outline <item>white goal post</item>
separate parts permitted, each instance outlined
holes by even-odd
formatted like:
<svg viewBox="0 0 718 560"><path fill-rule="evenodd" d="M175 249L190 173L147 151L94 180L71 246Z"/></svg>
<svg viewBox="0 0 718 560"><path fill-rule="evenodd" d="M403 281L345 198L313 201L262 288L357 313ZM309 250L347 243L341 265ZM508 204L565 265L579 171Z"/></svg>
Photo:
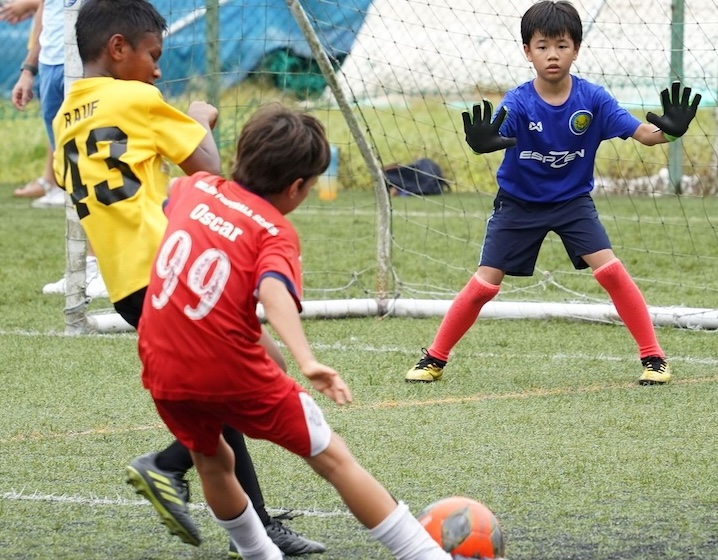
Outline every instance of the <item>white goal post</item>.
<svg viewBox="0 0 718 560"><path fill-rule="evenodd" d="M378 0L350 3L339 0L265 0L269 9L278 10L283 3L306 40L300 51L309 50L328 86L322 96L303 104L320 115L341 116L346 133L331 140L342 148L343 185L374 193L371 209L357 204L318 205L307 210L321 220L348 211L359 219L368 211L373 231L347 232L347 237L373 236L372 266L340 271L304 267L310 279L342 274L350 278L348 285L358 278L363 289L341 291L345 282L309 283L303 316L320 318L374 316L422 317L442 316L476 263L481 241L477 236L488 213L495 184L486 182L495 172L496 160L472 155L464 145L459 114L483 97L499 98L502 92L532 77L532 69L523 56L519 34L520 16L534 1L478 2L471 0ZM711 119L694 124L686 139L648 153L632 148L609 147L601 153L594 197L610 210L601 212L622 260L656 262L655 274L640 274L636 282L657 286L659 305L648 305L655 325L718 330L718 206L713 195L718 191L718 112ZM660 90L679 77L703 95L702 107L718 107L718 0L573 0L584 21L584 40L574 72L606 87L627 108L638 111L657 108ZM560 268L537 269L538 281L506 281L499 297L485 306L480 318L568 319L617 323L621 322L604 293L585 291L564 255ZM68 294L65 311L68 333L127 330L131 328L113 312L88 313L84 291L84 252L80 226L71 225L68 207ZM394 162L407 162L422 156L438 160L455 194L422 200L390 198L384 185L382 166ZM339 60L329 45L324 10L340 9L362 12L352 45ZM169 20L187 25L204 17L205 5L199 0L193 11L169 15ZM441 286L406 261L448 272ZM67 8L66 32L80 2ZM546 241L550 252L561 244L551 239ZM670 277L661 273L667 267L678 272ZM75 62L68 59L68 78Z"/></svg>

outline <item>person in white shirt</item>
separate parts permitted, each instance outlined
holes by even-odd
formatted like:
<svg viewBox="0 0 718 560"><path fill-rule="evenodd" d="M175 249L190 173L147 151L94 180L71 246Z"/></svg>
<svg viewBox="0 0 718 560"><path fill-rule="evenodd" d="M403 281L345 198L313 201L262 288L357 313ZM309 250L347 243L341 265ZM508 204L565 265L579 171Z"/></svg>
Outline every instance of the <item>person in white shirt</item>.
<svg viewBox="0 0 718 560"><path fill-rule="evenodd" d="M12 101L17 110L22 110L33 98L33 88L37 76L41 113L51 148L55 149L55 142L52 126L52 121L64 100L64 66L65 60L64 37L64 5L62 0L40 0L34 16L33 32L29 41L27 54L20 70L20 75L12 91ZM89 247L86 265L86 292L89 297L107 297L106 287L97 267L97 262L91 247ZM32 206L36 208L65 207L65 192L55 184L51 183L45 194L33 202ZM47 284L43 288L43 294L65 294L65 277L57 281Z"/></svg>

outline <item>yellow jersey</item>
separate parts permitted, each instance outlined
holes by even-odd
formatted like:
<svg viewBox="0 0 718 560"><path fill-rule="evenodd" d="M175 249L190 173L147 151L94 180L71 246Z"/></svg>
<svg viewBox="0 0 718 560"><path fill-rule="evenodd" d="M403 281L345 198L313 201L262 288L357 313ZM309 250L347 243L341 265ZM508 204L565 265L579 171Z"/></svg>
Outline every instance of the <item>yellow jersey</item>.
<svg viewBox="0 0 718 560"><path fill-rule="evenodd" d="M57 146L54 156L54 172L58 184L70 194L88 239L95 253L111 302L116 302L148 285L152 263L168 223L162 207L167 195L168 177L162 166L164 158L178 165L190 156L208 133L205 128L189 116L168 104L155 86L137 81L119 80L107 77L80 79L73 83L52 124Z"/></svg>

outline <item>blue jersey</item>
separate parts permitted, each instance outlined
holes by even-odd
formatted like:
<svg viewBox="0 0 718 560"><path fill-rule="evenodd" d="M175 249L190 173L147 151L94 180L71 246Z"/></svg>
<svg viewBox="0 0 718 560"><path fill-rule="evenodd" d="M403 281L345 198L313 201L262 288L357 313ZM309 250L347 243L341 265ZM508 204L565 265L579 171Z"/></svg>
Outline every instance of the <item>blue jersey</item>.
<svg viewBox="0 0 718 560"><path fill-rule="evenodd" d="M508 115L500 130L502 136L517 138L517 145L505 150L504 159L496 175L499 187L515 198L527 201L544 203L566 201L590 192L594 184L594 162L599 145L604 140L618 137L626 139L632 136L640 124L639 120L618 105L617 101L602 87L572 75L572 88L568 98L561 106L553 106L545 102L537 93L532 81L523 84L507 93L498 108L505 105Z"/></svg>

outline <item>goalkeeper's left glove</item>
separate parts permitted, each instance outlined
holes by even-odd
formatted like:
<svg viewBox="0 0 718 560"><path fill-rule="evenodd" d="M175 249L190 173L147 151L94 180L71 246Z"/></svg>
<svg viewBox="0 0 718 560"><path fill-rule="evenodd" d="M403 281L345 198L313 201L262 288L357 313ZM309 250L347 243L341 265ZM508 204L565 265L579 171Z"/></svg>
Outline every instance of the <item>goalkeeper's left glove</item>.
<svg viewBox="0 0 718 560"><path fill-rule="evenodd" d="M681 83L677 81L672 83L671 92L666 88L661 93L661 100L664 114L659 116L652 112L648 112L646 116L647 121L654 125L661 130L670 142L684 135L696 114L697 108L702 97L699 93L695 95L693 101L689 104L691 91L691 87L685 87L681 97L680 92Z"/></svg>
<svg viewBox="0 0 718 560"><path fill-rule="evenodd" d="M483 117L482 115L481 106L476 103L473 107L473 122L470 114L467 111L462 113L466 141L475 153L488 153L515 146L517 142L515 138L507 138L500 135L499 130L508 113L505 107L501 107L496 117L492 123L491 119L493 108L491 102L485 99L483 101Z"/></svg>

